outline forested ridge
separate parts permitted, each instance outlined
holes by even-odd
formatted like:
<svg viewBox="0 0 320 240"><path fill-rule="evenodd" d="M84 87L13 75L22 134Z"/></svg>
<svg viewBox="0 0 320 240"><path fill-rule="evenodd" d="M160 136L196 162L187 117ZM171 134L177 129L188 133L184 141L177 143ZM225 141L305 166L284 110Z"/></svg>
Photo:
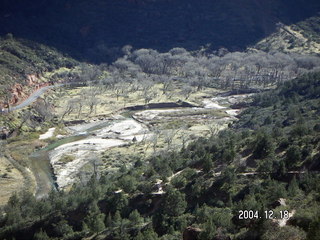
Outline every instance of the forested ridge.
<svg viewBox="0 0 320 240"><path fill-rule="evenodd" d="M319 235L319 189L320 183L319 172L319 134L320 130L319 117L320 73L311 73L290 81L286 81L275 89L256 95L250 107L241 114L238 121L227 129L207 139L200 138L179 151L162 152L143 162L137 158L133 168L128 169L124 167L117 173L100 176L94 175L87 185L75 185L69 193L53 191L48 198L36 201L31 193L25 192L13 195L4 209L5 214L1 216L1 226L0 235L2 239L81 239L89 236L93 239L178 239L190 237L194 239L277 239L316 239ZM292 216L284 226L279 227L277 222L263 218L244 220L239 219L239 210L255 210L259 211L272 210L279 215L280 210L291 212Z"/></svg>

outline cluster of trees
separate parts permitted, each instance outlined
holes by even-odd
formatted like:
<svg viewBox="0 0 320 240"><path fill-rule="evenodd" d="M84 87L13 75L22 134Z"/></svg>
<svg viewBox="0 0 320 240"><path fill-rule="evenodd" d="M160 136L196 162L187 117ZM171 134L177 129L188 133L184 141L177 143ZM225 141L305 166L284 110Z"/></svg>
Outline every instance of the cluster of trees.
<svg viewBox="0 0 320 240"><path fill-rule="evenodd" d="M229 52L225 50L218 51L213 54L207 54L205 49L193 52L189 52L183 48L174 48L165 53L160 53L155 50L149 49L141 49L133 51L130 46L126 46L122 49L125 55L114 62L110 68L111 74L109 78L104 79L105 82L111 85L137 81L145 83L146 79L164 83L164 94L168 89L172 81L181 81L187 86L191 86L200 89L204 86L215 86L221 88L238 88L263 87L280 83L293 78L303 73L313 70L319 69L320 63L319 57L310 55L288 54L279 52L267 53L261 51L247 52Z"/></svg>
<svg viewBox="0 0 320 240"><path fill-rule="evenodd" d="M320 188L319 141L319 84L320 74L310 74L292 82L288 82L268 93L258 95L253 106L243 113L239 122L229 129L207 139L201 138L179 151L168 151L152 157L144 164L137 158L133 169L122 168L118 173L103 175L99 178L95 174L87 185L76 186L69 192L52 192L48 198L37 202L30 193L12 196L0 219L0 239L78 239L96 235L105 239L180 239L191 234L197 239L211 240L232 238L239 239L293 239L316 239L319 233L319 192ZM287 210L297 210L287 226L280 228L272 220L260 219L242 220L238 218L239 210L262 210L273 209L279 198L286 198ZM294 114L292 108L297 107Z"/></svg>
<svg viewBox="0 0 320 240"><path fill-rule="evenodd" d="M191 93L200 90L204 87L216 87L224 89L239 89L264 88L277 85L305 73L317 70L320 66L320 58L316 56L291 53L284 54L280 52L266 53L261 51L241 52L229 52L225 49L221 49L213 54L209 54L203 49L198 51L190 52L183 48L174 48L165 53L160 53L155 50L149 49L143 49L133 50L129 45L122 48L124 55L109 66L105 64L98 66L90 66L83 63L80 67L80 71L74 72L56 74L54 77L59 78L63 78L74 84L84 83L91 86L91 89L82 91L79 99L74 99L66 104L62 118L71 113L77 113L78 118L85 107L89 109L88 115L94 112L97 106L101 102L97 96L102 93L104 88L111 89L118 101L120 97L124 102L124 107L130 93L139 91L142 98L146 105L155 98L159 93L153 89L154 84L158 83L162 84L162 94L164 94L170 99L177 93L174 88L176 82L181 84L180 91L181 98L188 99Z"/></svg>

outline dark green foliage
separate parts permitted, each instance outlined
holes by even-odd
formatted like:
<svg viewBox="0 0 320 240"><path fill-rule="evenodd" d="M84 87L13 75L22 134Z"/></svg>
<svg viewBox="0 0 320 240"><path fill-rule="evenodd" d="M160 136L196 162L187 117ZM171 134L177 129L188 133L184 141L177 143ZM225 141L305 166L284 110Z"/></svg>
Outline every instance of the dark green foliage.
<svg viewBox="0 0 320 240"><path fill-rule="evenodd" d="M294 177L291 181L288 187L288 194L290 197L294 197L298 194L299 190L299 186L295 176Z"/></svg>
<svg viewBox="0 0 320 240"><path fill-rule="evenodd" d="M119 181L120 186L125 192L130 193L134 192L136 190L138 182L137 184L137 182L135 178L127 175L126 175L122 177Z"/></svg>
<svg viewBox="0 0 320 240"><path fill-rule="evenodd" d="M309 230L307 236L307 240L314 240L319 239L320 233L320 218L317 219L310 224Z"/></svg>
<svg viewBox="0 0 320 240"><path fill-rule="evenodd" d="M256 158L264 158L268 156L273 153L274 149L273 141L270 135L266 133L262 133L257 135L255 141L255 147L253 151L253 156Z"/></svg>
<svg viewBox="0 0 320 240"><path fill-rule="evenodd" d="M89 205L89 211L87 215L84 220L88 227L92 232L97 233L105 229L104 221L105 219L105 214L101 213L100 210L97 205L97 202L94 202Z"/></svg>
<svg viewBox="0 0 320 240"><path fill-rule="evenodd" d="M210 217L209 220L206 221L203 225L203 231L200 233L199 238L201 240L212 240L214 236L216 233L216 228L211 219Z"/></svg>
<svg viewBox="0 0 320 240"><path fill-rule="evenodd" d="M185 195L176 190L172 188L168 188L163 201L163 205L162 210L163 214L165 214L169 216L176 217L184 213L185 209L186 209L187 203L185 200Z"/></svg>
<svg viewBox="0 0 320 240"><path fill-rule="evenodd" d="M35 234L33 238L33 240L48 240L50 239L47 234L46 232L41 229L40 230L40 231L36 233Z"/></svg>
<svg viewBox="0 0 320 240"><path fill-rule="evenodd" d="M297 166L297 165L301 160L301 151L299 147L294 145L294 146L289 147L287 151L286 152L286 157L285 159L287 167L290 169Z"/></svg>
<svg viewBox="0 0 320 240"><path fill-rule="evenodd" d="M55 235L59 237L67 237L72 235L73 234L73 230L71 226L70 226L66 220L62 220L56 224L53 225L54 229Z"/></svg>
<svg viewBox="0 0 320 240"><path fill-rule="evenodd" d="M297 240L301 240L305 239L306 235L305 232L297 228L291 226L287 226L280 228L275 226L271 226L262 236L261 239L264 240L279 240L277 239L289 240L293 239Z"/></svg>
<svg viewBox="0 0 320 240"><path fill-rule="evenodd" d="M141 225L143 223L143 219L137 210L135 210L131 212L128 219L129 219L131 223L133 226L137 225Z"/></svg>
<svg viewBox="0 0 320 240"><path fill-rule="evenodd" d="M41 201L36 204L34 208L34 212L33 213L38 217L41 221L42 219L50 210L50 205L48 201Z"/></svg>
<svg viewBox="0 0 320 240"><path fill-rule="evenodd" d="M152 229L148 228L148 229L142 232L139 231L139 232L135 238L133 239L136 240L157 240L159 239L158 236Z"/></svg>
<svg viewBox="0 0 320 240"><path fill-rule="evenodd" d="M213 165L212 156L209 154L205 154L203 158L203 169L205 172L209 172L213 167Z"/></svg>

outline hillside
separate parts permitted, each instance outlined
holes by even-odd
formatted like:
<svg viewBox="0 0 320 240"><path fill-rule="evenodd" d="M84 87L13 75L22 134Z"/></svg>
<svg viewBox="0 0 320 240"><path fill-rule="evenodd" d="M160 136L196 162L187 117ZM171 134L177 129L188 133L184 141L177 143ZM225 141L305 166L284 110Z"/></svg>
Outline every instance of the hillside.
<svg viewBox="0 0 320 240"><path fill-rule="evenodd" d="M242 113L238 122L234 124L232 129L226 130L208 139L201 138L179 152L173 151L163 152L150 158L144 164L137 158L133 168L122 167L118 173L103 175L98 180L94 177L85 185L74 186L69 193L52 191L49 198L36 203L32 195L24 193L19 198L16 194L10 199L0 223L1 229L0 234L1 238L32 239L33 235L38 239L42 238L81 239L88 237L92 239L182 239L227 239L277 239L281 236L283 240L296 239L316 239L319 223L319 143L319 88L320 74L315 72L283 84L276 89L257 95L249 108ZM251 210L254 214L248 219L241 219L243 210Z"/></svg>
<svg viewBox="0 0 320 240"><path fill-rule="evenodd" d="M27 39L46 45L55 47L61 51L79 60L85 60L97 63L115 60L121 54L121 48L126 45L132 45L134 49L143 48L151 48L163 52L175 47L182 47L188 50L195 50L208 45L213 51L223 47L232 51L245 49L249 45L253 44L272 33L276 28L276 23L280 22L289 25L305 19L314 15L320 10L320 3L316 0L295 0L290 2L283 0L260 1L254 0L233 0L227 1L219 0L215 1L207 0L196 1L192 0L133 0L109 1L95 0L90 2L83 0L66 0L58 1L38 0L28 3L18 0L10 1L4 0L0 12L0 35L11 33L16 37Z"/></svg>
<svg viewBox="0 0 320 240"><path fill-rule="evenodd" d="M288 53L320 54L320 14L305 20L292 25L287 25L280 23L278 25L277 31L266 38L258 42L254 47L254 48L268 52L277 51Z"/></svg>
<svg viewBox="0 0 320 240"><path fill-rule="evenodd" d="M6 99L12 104L19 102L23 98L27 97L29 93L37 87L44 85L52 79L47 79L43 76L47 73L52 72L62 67L71 68L77 64L78 62L59 52L55 49L38 43L23 39L18 39L13 37L12 34L7 34L6 36L0 39L0 101L0 106L3 106L4 102L1 102Z"/></svg>

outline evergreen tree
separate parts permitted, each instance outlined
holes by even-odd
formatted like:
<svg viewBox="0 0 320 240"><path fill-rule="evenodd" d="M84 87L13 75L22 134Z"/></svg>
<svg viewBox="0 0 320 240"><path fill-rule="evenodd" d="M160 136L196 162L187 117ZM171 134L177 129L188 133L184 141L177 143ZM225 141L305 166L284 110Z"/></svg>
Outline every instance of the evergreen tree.
<svg viewBox="0 0 320 240"><path fill-rule="evenodd" d="M129 216L130 223L132 226L141 225L139 224L143 223L143 219L137 210L135 210L131 212Z"/></svg>
<svg viewBox="0 0 320 240"><path fill-rule="evenodd" d="M120 226L122 221L122 219L119 211L116 211L113 217L113 226L116 227Z"/></svg>
<svg viewBox="0 0 320 240"><path fill-rule="evenodd" d="M90 234L90 230L88 226L85 222L82 222L82 234L83 232L86 236L89 232Z"/></svg>
<svg viewBox="0 0 320 240"><path fill-rule="evenodd" d="M27 218L32 216L32 211L36 206L38 204L35 197L34 196L31 192L27 191L23 191L21 194L20 200L21 202L21 210L23 218ZM47 212L48 211L49 211L50 206L50 202L47 202L48 208Z"/></svg>
<svg viewBox="0 0 320 240"><path fill-rule="evenodd" d="M45 215L49 212L50 208L50 204L47 200L44 200L37 202L37 204L36 204L34 209L33 210L35 215L39 217L40 220L42 220L44 215Z"/></svg>
<svg viewBox="0 0 320 240"><path fill-rule="evenodd" d="M299 190L299 186L295 176L294 177L291 181L288 187L288 195L291 197L295 197L297 194Z"/></svg>
<svg viewBox="0 0 320 240"><path fill-rule="evenodd" d="M202 240L212 240L214 236L216 233L216 227L213 223L212 219L210 218L203 224L203 228L202 231L199 235L199 239Z"/></svg>
<svg viewBox="0 0 320 240"><path fill-rule="evenodd" d="M208 173L213 167L212 155L207 153L207 154L204 155L203 160L203 168L204 172Z"/></svg>
<svg viewBox="0 0 320 240"><path fill-rule="evenodd" d="M33 240L48 240L50 239L46 232L41 229L40 230L40 231L34 234Z"/></svg>
<svg viewBox="0 0 320 240"><path fill-rule="evenodd" d="M109 211L108 217L107 215L105 226L108 227L112 227L113 222L112 219L111 213Z"/></svg>
<svg viewBox="0 0 320 240"><path fill-rule="evenodd" d="M147 230L143 232L143 239L146 240L158 240L159 238L157 234L157 232L156 234L152 228L148 228Z"/></svg>
<svg viewBox="0 0 320 240"><path fill-rule="evenodd" d="M171 187L168 187L167 192L165 195L163 205L163 213L168 215L169 216L174 216L176 217L184 213L185 209L186 209L187 203L185 199L185 195L176 190Z"/></svg>
<svg viewBox="0 0 320 240"><path fill-rule="evenodd" d="M318 240L320 235L320 217L314 221L310 224L309 230L307 236L307 240Z"/></svg>
<svg viewBox="0 0 320 240"><path fill-rule="evenodd" d="M299 147L295 145L292 146L287 149L286 154L286 158L285 156L286 165L288 168L292 168L297 166L297 165L301 160L301 152Z"/></svg>
<svg viewBox="0 0 320 240"><path fill-rule="evenodd" d="M269 134L263 133L261 133L256 136L255 145L253 152L253 156L256 158L264 158L268 156L272 153L274 152L274 146L271 138Z"/></svg>
<svg viewBox="0 0 320 240"><path fill-rule="evenodd" d="M142 233L141 232L140 230L138 233L134 238L134 240L144 240L144 237Z"/></svg>
<svg viewBox="0 0 320 240"><path fill-rule="evenodd" d="M23 219L21 215L21 210L19 208L10 206L7 206L6 209L6 215L5 217L6 221L6 225L8 226L22 222Z"/></svg>
<svg viewBox="0 0 320 240"><path fill-rule="evenodd" d="M91 231L97 233L105 229L105 225L104 222L105 218L105 214L101 213L96 201L95 201L91 203L88 214L85 218L85 222Z"/></svg>
<svg viewBox="0 0 320 240"><path fill-rule="evenodd" d="M66 220L62 220L60 221L56 224L54 224L54 230L57 236L62 237L70 236L73 232L73 230L71 226L70 226Z"/></svg>

